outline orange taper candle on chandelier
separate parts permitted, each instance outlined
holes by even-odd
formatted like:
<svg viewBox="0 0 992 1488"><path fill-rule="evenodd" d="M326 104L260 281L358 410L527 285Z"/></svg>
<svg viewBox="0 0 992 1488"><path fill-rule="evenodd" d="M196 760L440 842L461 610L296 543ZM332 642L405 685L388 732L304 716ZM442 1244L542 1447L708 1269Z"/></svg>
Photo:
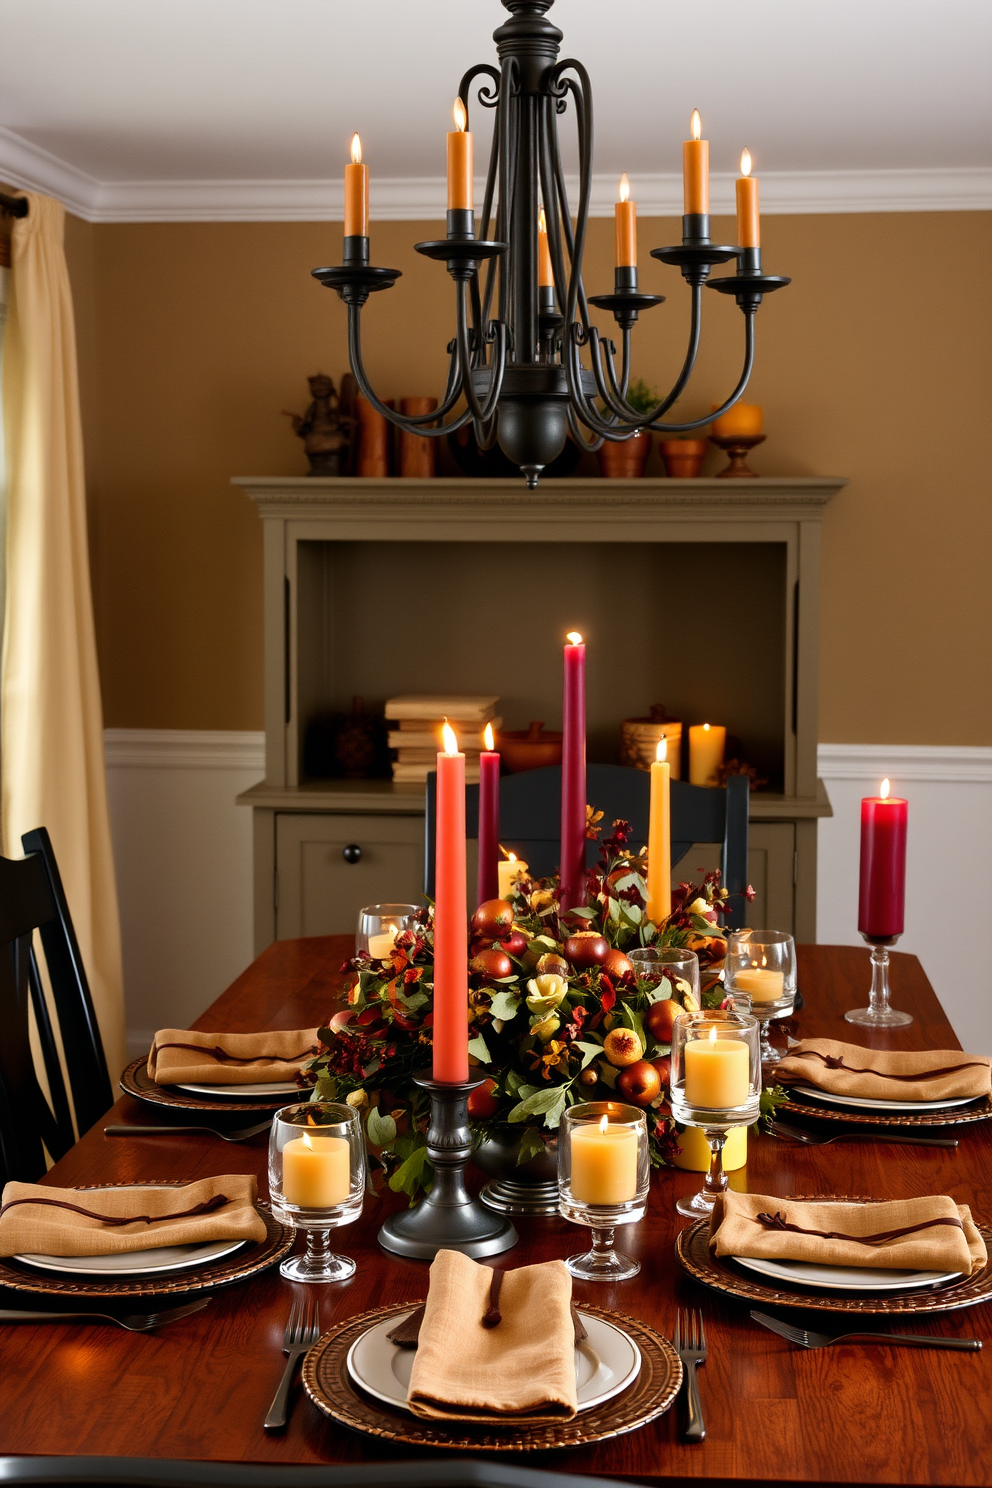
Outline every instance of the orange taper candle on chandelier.
<svg viewBox="0 0 992 1488"><path fill-rule="evenodd" d="M455 100L453 111L455 129L447 134L447 210L473 210L473 135L467 128L467 113L461 97Z"/></svg>
<svg viewBox="0 0 992 1488"><path fill-rule="evenodd" d="M618 268L636 266L636 203L629 199L630 185L626 172L621 175L619 186L619 198L615 206L615 234L616 252L615 263Z"/></svg>
<svg viewBox="0 0 992 1488"><path fill-rule="evenodd" d="M538 231L538 280L540 288L554 287L554 277L544 208L539 212Z"/></svg>
<svg viewBox="0 0 992 1488"><path fill-rule="evenodd" d="M740 165L741 175L736 181L736 203L739 246L745 248L756 248L760 246L759 200L758 179L751 175L752 161L750 152L746 147L742 152Z"/></svg>
<svg viewBox="0 0 992 1488"><path fill-rule="evenodd" d="M362 163L362 149L359 135L354 133L351 144L351 163L345 166L344 237L367 237L369 232L369 184L368 167Z"/></svg>
<svg viewBox="0 0 992 1488"><path fill-rule="evenodd" d="M701 122L698 110L693 109L690 126L692 138L683 142L684 214L697 215L709 213L709 145L707 140L701 138Z"/></svg>
<svg viewBox="0 0 992 1488"><path fill-rule="evenodd" d="M458 750L458 739L446 720L443 727L444 751L437 755L435 904L434 923L433 1079L446 1083L460 1083L468 1079L468 938L467 931L465 754Z"/></svg>

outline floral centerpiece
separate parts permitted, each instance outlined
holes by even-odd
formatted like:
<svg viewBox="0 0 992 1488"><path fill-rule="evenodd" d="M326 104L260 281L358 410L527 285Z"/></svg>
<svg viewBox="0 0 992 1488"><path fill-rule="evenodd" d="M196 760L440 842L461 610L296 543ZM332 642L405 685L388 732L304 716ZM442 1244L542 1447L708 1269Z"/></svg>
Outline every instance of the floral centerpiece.
<svg viewBox="0 0 992 1488"><path fill-rule="evenodd" d="M671 915L659 926L646 917L646 861L629 850L629 825L618 820L600 847L598 864L587 875L587 907L561 914L555 879L518 879L508 899L484 903L473 915L469 970L469 1053L478 1073L488 1077L469 1097L469 1115L478 1143L498 1133L519 1132L518 1163L540 1154L569 1103L614 1096L646 1110L652 1164L665 1165L678 1151L678 1133L665 1103L673 1017L694 1003L688 984L664 967L658 975L640 975L626 953L640 946L668 945L692 949L712 975L702 993L704 1007L719 1008L724 990L712 973L722 962L726 943L718 919L729 898L718 873L706 874L701 884L682 883L673 890ZM303 1074L316 1099L344 1100L363 1111L374 1168L381 1170L392 1189L414 1196L432 1183L425 1133L430 1101L412 1078L430 1064L432 1031L433 923L428 905L417 928L401 932L386 960L357 956L342 968L353 977L347 1004L320 1032L321 1050ZM598 838L602 813L589 812L587 834Z"/></svg>

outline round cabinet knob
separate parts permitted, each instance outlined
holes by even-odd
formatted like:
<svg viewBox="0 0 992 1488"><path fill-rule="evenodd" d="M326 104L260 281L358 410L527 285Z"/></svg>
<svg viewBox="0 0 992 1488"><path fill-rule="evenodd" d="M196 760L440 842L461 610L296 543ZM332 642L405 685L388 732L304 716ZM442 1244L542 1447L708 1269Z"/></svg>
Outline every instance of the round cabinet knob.
<svg viewBox="0 0 992 1488"><path fill-rule="evenodd" d="M350 864L356 864L361 860L362 854L362 848L357 844L348 844L342 850L342 856L345 861Z"/></svg>

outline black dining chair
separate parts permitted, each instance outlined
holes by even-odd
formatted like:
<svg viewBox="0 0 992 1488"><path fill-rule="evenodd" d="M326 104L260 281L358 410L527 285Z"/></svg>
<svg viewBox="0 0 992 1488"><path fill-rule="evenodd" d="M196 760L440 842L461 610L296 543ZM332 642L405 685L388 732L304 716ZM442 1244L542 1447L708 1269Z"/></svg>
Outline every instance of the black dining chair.
<svg viewBox="0 0 992 1488"><path fill-rule="evenodd" d="M0 1484L87 1484L118 1488L623 1488L617 1480L538 1469L479 1459L393 1461L334 1465L288 1465L214 1461L108 1457L0 1456Z"/></svg>
<svg viewBox="0 0 992 1488"><path fill-rule="evenodd" d="M49 835L45 828L38 828L21 837L27 856L19 860L0 858L0 1178L32 1182L45 1171L45 1150L54 1161L113 1104L112 1088L91 994ZM33 1016L48 1087L47 1099L37 1076L30 1046L30 1021ZM40 941L60 1037L61 1057L36 951L35 931ZM70 1082L67 1094L62 1061Z"/></svg>
<svg viewBox="0 0 992 1488"><path fill-rule="evenodd" d="M725 788L698 787L677 779L671 782L671 847L673 867L683 859L694 843L721 843L721 878L731 897L725 918L730 928L741 928L745 922L748 850L749 780L744 776L730 776ZM530 871L541 878L554 872L559 862L561 771L556 765L500 778L500 841L529 864ZM604 814L602 825L608 830L615 819L627 820L632 828L630 847L636 851L646 845L650 803L650 774L632 767L591 763L587 769L587 801ZM427 777L425 893L434 895L436 771ZM478 785L466 787L466 829L469 839L478 836ZM587 845L587 864L595 863L599 845L591 840Z"/></svg>

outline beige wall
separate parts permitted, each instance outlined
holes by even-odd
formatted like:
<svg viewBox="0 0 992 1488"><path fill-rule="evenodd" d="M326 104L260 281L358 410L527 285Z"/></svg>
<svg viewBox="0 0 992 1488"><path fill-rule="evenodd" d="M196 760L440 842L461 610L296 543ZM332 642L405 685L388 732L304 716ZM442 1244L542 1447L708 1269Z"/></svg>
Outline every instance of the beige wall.
<svg viewBox="0 0 992 1488"><path fill-rule="evenodd" d="M758 315L758 364L748 397L763 404L768 438L753 460L764 474L842 474L852 483L830 509L825 523L821 738L830 741L976 745L991 743L989 554L992 518L983 427L992 394L989 260L992 213L770 217L764 222L766 266L793 275L793 287L769 300ZM279 410L304 407L308 373L345 371L344 307L309 279L310 267L337 259L341 229L333 224L207 224L89 225L70 219L67 240L78 317L98 631L108 726L238 729L262 727L260 524L249 502L227 483L232 474L305 473L302 451ZM392 396L439 390L451 313L450 284L442 268L413 254L411 244L441 231L435 224L389 223L374 227L373 257L405 272L398 286L367 309L367 360L381 393ZM676 224L668 220L640 223L643 287L667 290L671 301L645 318L636 335L636 369L660 385L675 373L686 323L682 281L647 258L649 245L675 240ZM703 357L686 408L696 415L722 396L736 372L741 317L732 303L708 294ZM586 277L592 291L610 288L611 223L594 222Z"/></svg>

